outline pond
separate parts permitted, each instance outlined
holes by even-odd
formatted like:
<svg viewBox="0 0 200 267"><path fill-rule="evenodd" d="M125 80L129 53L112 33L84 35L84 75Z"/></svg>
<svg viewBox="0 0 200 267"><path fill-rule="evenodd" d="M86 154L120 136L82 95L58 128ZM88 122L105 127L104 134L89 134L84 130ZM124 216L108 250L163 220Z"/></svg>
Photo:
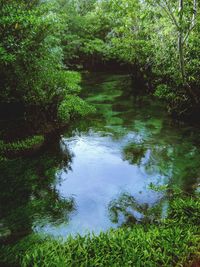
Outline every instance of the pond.
<svg viewBox="0 0 200 267"><path fill-rule="evenodd" d="M109 229L140 222L146 219L153 220L152 214L148 216L148 211L155 208L157 217L162 217L166 215L168 194L166 190L162 191L156 191L152 189L152 185L165 188L165 185L173 186L192 194L200 180L200 130L183 124L173 122L164 110L163 103L152 97L146 96L134 96L130 77L124 74L95 73L85 75L83 83L83 97L96 107L97 113L83 120L75 122L60 138L55 140L46 150L36 156L0 163L1 172L0 221L0 236L11 236L16 239L33 232L46 233L56 236L65 237L69 235L84 234L90 232L98 233Z"/></svg>

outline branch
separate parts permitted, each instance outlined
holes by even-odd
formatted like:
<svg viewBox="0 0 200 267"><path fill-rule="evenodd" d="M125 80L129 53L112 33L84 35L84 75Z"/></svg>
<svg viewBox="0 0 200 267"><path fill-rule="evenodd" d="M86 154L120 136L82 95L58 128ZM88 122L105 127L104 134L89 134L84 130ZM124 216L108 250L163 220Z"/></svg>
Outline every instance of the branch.
<svg viewBox="0 0 200 267"><path fill-rule="evenodd" d="M194 29L196 25L192 25L194 26L190 27L185 37L184 36L183 44L185 44L185 43L193 29Z"/></svg>
<svg viewBox="0 0 200 267"><path fill-rule="evenodd" d="M178 23L169 5L167 1L164 0L164 2L166 6L167 7L162 7L167 10L168 16L169 14L171 18L175 25L176 25L177 29L179 29L180 28Z"/></svg>
<svg viewBox="0 0 200 267"><path fill-rule="evenodd" d="M195 25L196 18L197 14L197 0L193 0L193 14L191 22L191 26L194 27Z"/></svg>
<svg viewBox="0 0 200 267"><path fill-rule="evenodd" d="M185 43L193 29L194 29L196 25L195 21L196 23L197 8L197 0L193 0L193 14L190 24L190 26L186 35L183 41L183 45Z"/></svg>

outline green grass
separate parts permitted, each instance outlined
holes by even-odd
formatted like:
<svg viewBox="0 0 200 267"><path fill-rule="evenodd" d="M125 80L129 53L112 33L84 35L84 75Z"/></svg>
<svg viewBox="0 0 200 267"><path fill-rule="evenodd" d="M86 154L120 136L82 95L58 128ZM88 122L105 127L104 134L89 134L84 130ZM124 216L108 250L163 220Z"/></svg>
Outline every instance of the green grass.
<svg viewBox="0 0 200 267"><path fill-rule="evenodd" d="M142 225L138 225L131 229L120 229L106 233L102 233L98 236L87 236L83 237L79 236L75 238L68 238L66 242L59 241L48 237L44 238L36 236L29 237L20 242L16 246L4 248L0 251L3 253L3 262L9 263L13 265L17 263L21 266L64 266L139 266L170 266L182 266L198 256L198 252L200 248L200 239L197 233L199 227L189 226L182 227L178 226L161 226L163 227L150 226L145 229Z"/></svg>
<svg viewBox="0 0 200 267"><path fill-rule="evenodd" d="M164 220L158 225L144 224L146 225L136 225L130 228L122 228L115 230L111 230L106 233L101 233L97 236L93 235L69 237L66 241L55 239L49 236L33 235L29 236L12 246L2 246L1 250L0 263L6 263L12 266L17 265L22 266L54 267L75 266L119 266L150 267L163 266L167 267L176 266L189 266L194 261L200 260L200 236L199 232L200 214L200 201L199 197L177 198L171 201L170 206L169 218Z"/></svg>

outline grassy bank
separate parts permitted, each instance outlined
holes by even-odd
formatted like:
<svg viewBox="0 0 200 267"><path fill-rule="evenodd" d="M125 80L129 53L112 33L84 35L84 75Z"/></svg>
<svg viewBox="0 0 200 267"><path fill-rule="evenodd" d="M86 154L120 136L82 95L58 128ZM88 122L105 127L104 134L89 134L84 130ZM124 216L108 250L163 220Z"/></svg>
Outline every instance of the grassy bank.
<svg viewBox="0 0 200 267"><path fill-rule="evenodd" d="M192 263L200 261L200 235L199 231L200 215L200 201L199 196L194 198L189 197L185 198L176 198L170 203L169 218L164 220L158 225L136 225L131 228L121 228L116 230L112 230L106 233L102 233L98 236L93 236L89 235L84 237L78 236L74 238L70 237L65 241L61 240L56 240L51 237L47 236L32 235L22 240L14 245L5 245L1 247L1 251L0 264L10 264L10 266L49 266L53 267L64 266L144 266L152 267L159 266L192 266Z"/></svg>

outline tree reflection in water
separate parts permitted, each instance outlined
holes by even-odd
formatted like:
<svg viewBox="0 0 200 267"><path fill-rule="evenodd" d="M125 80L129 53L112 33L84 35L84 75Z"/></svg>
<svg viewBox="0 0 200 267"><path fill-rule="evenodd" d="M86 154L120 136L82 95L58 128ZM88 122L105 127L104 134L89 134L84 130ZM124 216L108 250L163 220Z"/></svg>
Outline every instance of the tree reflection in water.
<svg viewBox="0 0 200 267"><path fill-rule="evenodd" d="M69 219L69 215L75 208L75 202L73 198L66 199L61 196L56 188L57 183L59 183L61 178L58 171L60 169L67 171L70 167L72 157L69 153L65 156L58 151L48 151L41 155L26 159L23 158L3 161L0 162L0 170L1 174L0 179L1 188L0 201L0 239L9 242L15 241L31 233L38 226L42 226L48 223L49 224L57 225L63 222L67 222Z"/></svg>
<svg viewBox="0 0 200 267"><path fill-rule="evenodd" d="M137 223L156 223L162 216L162 214L163 210L161 205L159 204L152 206L146 203L142 204L139 204L133 196L128 193L123 193L116 199L112 200L109 204L108 208L110 220L114 223L123 226L130 226Z"/></svg>
<svg viewBox="0 0 200 267"><path fill-rule="evenodd" d="M140 167L144 168L147 175L154 175L158 177L164 177L167 183L172 185L175 184L180 187L185 191L192 192L195 185L200 174L200 169L199 165L200 159L199 149L189 141L185 141L184 143L179 141L176 145L172 145L167 143L160 143L156 141L159 140L159 135L158 138L153 141L145 143L146 142L135 143L137 142L131 142L124 147L123 152L123 159L134 165L135 164Z"/></svg>

